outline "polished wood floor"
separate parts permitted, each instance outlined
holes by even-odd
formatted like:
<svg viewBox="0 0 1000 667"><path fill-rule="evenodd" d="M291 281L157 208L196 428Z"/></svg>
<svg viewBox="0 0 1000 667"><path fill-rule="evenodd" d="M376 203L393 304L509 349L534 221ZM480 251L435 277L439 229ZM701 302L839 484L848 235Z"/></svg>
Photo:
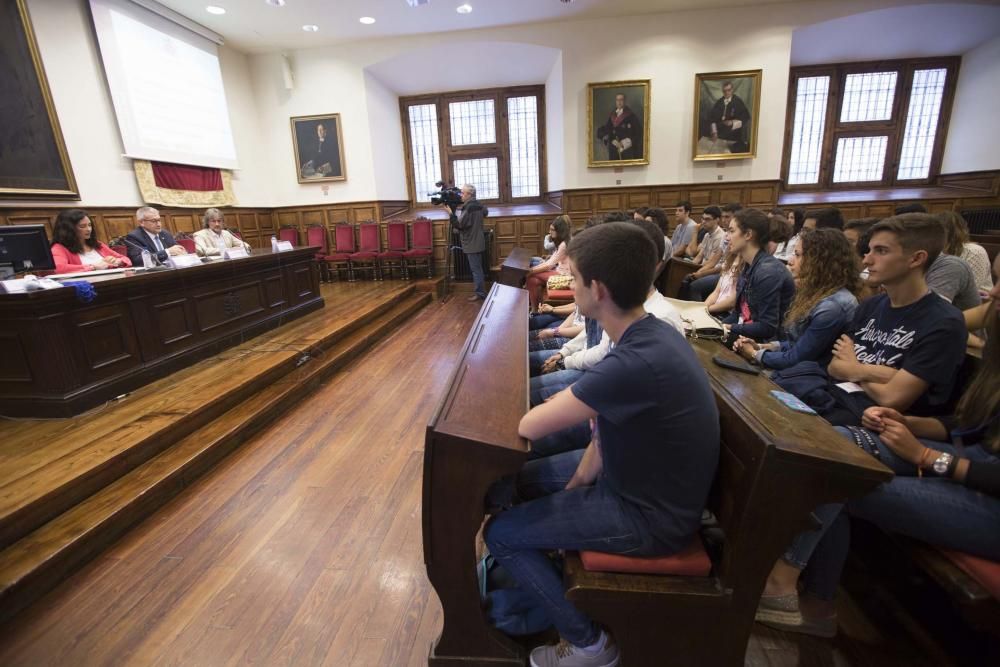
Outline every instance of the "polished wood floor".
<svg viewBox="0 0 1000 667"><path fill-rule="evenodd" d="M440 628L441 608L425 577L420 541L420 486L424 429L478 306L458 297L445 304L430 304L367 355L323 384L314 395L266 429L73 577L0 630L0 666L168 665L203 666L246 664L273 665L390 666L426 664L427 647ZM842 606L842 636L833 642L791 636L761 628L750 641L748 665L856 665L925 664L906 643L888 638L847 599Z"/></svg>

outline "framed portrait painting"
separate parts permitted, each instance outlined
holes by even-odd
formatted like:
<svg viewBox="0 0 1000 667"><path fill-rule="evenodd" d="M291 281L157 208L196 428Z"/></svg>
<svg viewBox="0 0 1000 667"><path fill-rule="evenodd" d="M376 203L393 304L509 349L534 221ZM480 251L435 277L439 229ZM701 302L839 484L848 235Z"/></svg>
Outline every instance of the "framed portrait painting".
<svg viewBox="0 0 1000 667"><path fill-rule="evenodd" d="M694 161L754 158L757 152L757 133L762 73L761 69L748 71L696 74L695 91L693 157Z"/></svg>
<svg viewBox="0 0 1000 667"><path fill-rule="evenodd" d="M649 153L650 79L588 84L588 167L616 167L630 165L649 165Z"/></svg>
<svg viewBox="0 0 1000 667"><path fill-rule="evenodd" d="M343 144L340 114L295 117L291 118L291 127L295 156L298 183L307 183L346 180L346 171L343 152Z"/></svg>
<svg viewBox="0 0 1000 667"><path fill-rule="evenodd" d="M0 105L0 198L45 198L80 199L32 27L25 0L0 0L0 90L9 103Z"/></svg>

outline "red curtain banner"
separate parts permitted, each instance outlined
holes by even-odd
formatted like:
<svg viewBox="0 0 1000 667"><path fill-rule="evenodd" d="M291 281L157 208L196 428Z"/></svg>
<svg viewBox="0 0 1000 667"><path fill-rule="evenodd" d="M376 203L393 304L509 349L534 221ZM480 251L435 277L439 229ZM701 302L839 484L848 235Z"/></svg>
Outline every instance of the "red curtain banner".
<svg viewBox="0 0 1000 667"><path fill-rule="evenodd" d="M223 187L221 169L215 168L181 165L166 163L151 162L154 180L157 187L167 189L206 192L222 191Z"/></svg>

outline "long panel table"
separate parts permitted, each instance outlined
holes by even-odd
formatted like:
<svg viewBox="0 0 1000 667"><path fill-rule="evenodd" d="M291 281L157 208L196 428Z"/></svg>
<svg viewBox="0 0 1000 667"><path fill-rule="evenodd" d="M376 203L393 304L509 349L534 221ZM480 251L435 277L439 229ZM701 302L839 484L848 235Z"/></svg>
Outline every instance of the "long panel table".
<svg viewBox="0 0 1000 667"><path fill-rule="evenodd" d="M0 294L0 415L24 417L66 417L81 413L105 401L142 386L216 352L323 306L319 290L319 270L315 260L316 247L306 247L284 252L256 251L248 258L216 261L187 268L92 277L91 282L98 296L90 303L81 303L72 287L18 294Z"/></svg>

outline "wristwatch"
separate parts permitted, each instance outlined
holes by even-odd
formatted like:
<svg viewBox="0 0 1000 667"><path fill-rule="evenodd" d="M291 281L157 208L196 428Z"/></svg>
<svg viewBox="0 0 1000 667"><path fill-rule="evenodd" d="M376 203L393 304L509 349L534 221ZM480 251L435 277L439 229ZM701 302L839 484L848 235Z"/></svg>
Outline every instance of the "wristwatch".
<svg viewBox="0 0 1000 667"><path fill-rule="evenodd" d="M932 463L932 469L936 475L945 476L951 471L954 458L952 454L944 452Z"/></svg>

